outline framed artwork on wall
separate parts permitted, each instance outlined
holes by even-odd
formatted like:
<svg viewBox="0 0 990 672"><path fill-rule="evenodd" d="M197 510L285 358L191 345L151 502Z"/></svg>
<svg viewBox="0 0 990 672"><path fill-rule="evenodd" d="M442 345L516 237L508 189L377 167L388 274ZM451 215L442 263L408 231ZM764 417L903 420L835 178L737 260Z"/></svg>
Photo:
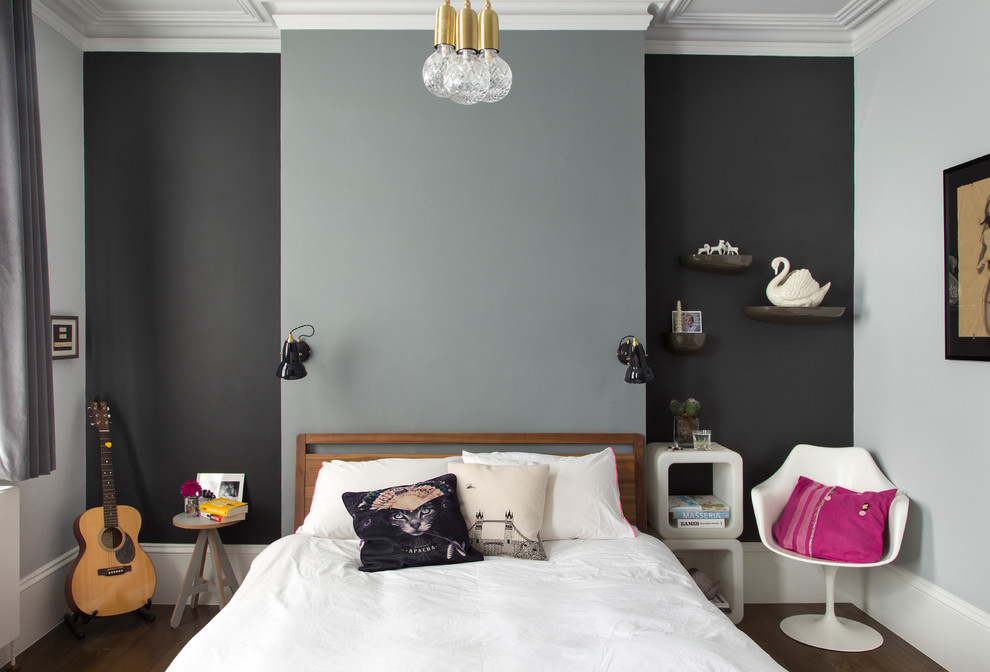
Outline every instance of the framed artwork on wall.
<svg viewBox="0 0 990 672"><path fill-rule="evenodd" d="M990 360L990 154L943 171L944 224L945 244L945 359Z"/></svg>
<svg viewBox="0 0 990 672"><path fill-rule="evenodd" d="M52 359L67 359L79 357L78 342L78 316L61 316L51 315L52 329Z"/></svg>

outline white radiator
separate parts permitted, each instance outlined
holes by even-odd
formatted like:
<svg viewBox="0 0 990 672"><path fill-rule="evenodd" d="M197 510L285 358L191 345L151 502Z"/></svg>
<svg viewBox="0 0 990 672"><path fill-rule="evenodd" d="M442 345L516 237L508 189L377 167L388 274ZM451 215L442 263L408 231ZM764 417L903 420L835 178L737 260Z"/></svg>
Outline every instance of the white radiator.
<svg viewBox="0 0 990 672"><path fill-rule="evenodd" d="M20 616L19 497L19 489L14 486L0 486L0 661L5 657L3 649L20 635Z"/></svg>

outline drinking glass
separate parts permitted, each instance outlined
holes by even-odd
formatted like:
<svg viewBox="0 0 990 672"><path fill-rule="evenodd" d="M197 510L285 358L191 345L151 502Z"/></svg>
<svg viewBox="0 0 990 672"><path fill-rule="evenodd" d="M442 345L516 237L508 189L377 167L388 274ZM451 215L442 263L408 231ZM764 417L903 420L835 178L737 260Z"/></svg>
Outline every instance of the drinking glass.
<svg viewBox="0 0 990 672"><path fill-rule="evenodd" d="M692 431L695 450L711 450L711 430L705 429L697 429Z"/></svg>

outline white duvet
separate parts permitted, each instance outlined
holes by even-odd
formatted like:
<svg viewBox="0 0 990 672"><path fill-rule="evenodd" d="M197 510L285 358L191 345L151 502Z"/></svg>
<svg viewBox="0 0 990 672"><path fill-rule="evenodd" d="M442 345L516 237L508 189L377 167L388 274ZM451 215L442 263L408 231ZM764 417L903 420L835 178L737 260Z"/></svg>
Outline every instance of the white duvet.
<svg viewBox="0 0 990 672"><path fill-rule="evenodd" d="M367 573L358 571L358 543L297 534L277 540L257 557L234 598L177 656L168 670L182 672L194 669L251 671L294 670L459 671L509 672L518 671L783 671L773 660L708 602L664 544L647 535L612 541L546 541L548 562L490 557L481 562Z"/></svg>

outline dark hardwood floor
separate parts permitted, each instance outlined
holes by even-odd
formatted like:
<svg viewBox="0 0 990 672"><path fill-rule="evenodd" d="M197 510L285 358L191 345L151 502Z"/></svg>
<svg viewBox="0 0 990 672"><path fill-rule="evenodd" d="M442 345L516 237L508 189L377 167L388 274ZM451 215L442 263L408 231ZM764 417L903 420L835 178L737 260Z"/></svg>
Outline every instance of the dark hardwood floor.
<svg viewBox="0 0 990 672"><path fill-rule="evenodd" d="M186 608L180 627L172 630L169 625L173 605L155 605L152 609L157 619L150 623L135 614L92 620L84 626L86 636L80 640L64 625L57 627L16 658L22 672L162 672L188 640L200 630L219 610L214 606L201 606L196 611ZM836 606L836 614L867 623L881 632L885 640L884 645L875 651L863 653L839 653L812 648L789 639L779 630L778 623L783 618L794 614L820 612L823 605L754 604L745 606L745 618L739 627L775 658L783 667L792 672L945 672L942 668L852 605L842 604Z"/></svg>
<svg viewBox="0 0 990 672"><path fill-rule="evenodd" d="M179 628L171 629L169 623L174 605L160 604L151 607L156 620L150 623L136 613L103 618L94 618L81 627L86 635L79 640L64 623L57 627L16 657L16 664L25 672L163 672L181 649L218 611L218 607L205 605L193 610L186 607Z"/></svg>
<svg viewBox="0 0 990 672"><path fill-rule="evenodd" d="M865 623L880 632L884 638L883 646L873 651L856 653L828 651L807 646L789 638L779 629L779 622L788 616L807 613L824 613L824 604L745 604L744 618L738 627L769 653L783 667L791 672L945 672L943 668L908 644L881 624L851 604L836 604L836 615Z"/></svg>

